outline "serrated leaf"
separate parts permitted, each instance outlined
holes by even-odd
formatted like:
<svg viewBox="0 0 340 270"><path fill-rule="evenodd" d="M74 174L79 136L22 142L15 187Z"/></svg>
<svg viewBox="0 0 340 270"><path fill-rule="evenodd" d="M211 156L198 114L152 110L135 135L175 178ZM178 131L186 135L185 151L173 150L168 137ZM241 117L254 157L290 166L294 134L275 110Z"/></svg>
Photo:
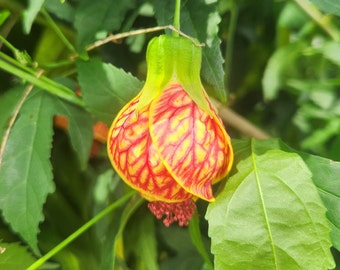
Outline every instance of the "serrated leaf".
<svg viewBox="0 0 340 270"><path fill-rule="evenodd" d="M224 73L223 66L224 60L221 54L219 45L220 43L218 36L218 25L221 19L217 12L217 1L209 1L209 2L202 0L190 0L185 2L181 9L181 29L184 33L196 38L201 42L207 43L203 50L201 75L206 84L208 84L207 90L210 95L214 96L222 101L226 101L226 96L224 84ZM155 15L159 25L166 25L173 24L174 2L170 0L165 1L154 1Z"/></svg>
<svg viewBox="0 0 340 270"><path fill-rule="evenodd" d="M329 0L311 0L311 2L318 6L320 9L327 13L336 14L334 15L340 16L340 3L339 1Z"/></svg>
<svg viewBox="0 0 340 270"><path fill-rule="evenodd" d="M28 252L27 247L22 246L18 243L4 243L0 242L0 250L1 248L0 257L0 269L12 270L27 269L27 267L31 265L35 260L31 253Z"/></svg>
<svg viewBox="0 0 340 270"><path fill-rule="evenodd" d="M104 63L98 60L93 59L86 62L80 61L77 64L79 77L78 77L84 101L90 112L91 112L101 121L109 125L111 124L117 112L128 102L142 89L143 83L130 74L110 64Z"/></svg>
<svg viewBox="0 0 340 270"><path fill-rule="evenodd" d="M203 48L202 58L202 62L201 75L205 83L208 84L207 90L208 94L217 98L223 102L226 102L226 93L224 83L224 71L222 67L224 60L221 53L220 46L220 40L216 38L213 41L212 46ZM212 90L209 89L212 88Z"/></svg>
<svg viewBox="0 0 340 270"><path fill-rule="evenodd" d="M24 11L23 16L23 29L26 34L28 34L30 31L35 18L43 5L45 1L46 0L29 0L27 9Z"/></svg>
<svg viewBox="0 0 340 270"><path fill-rule="evenodd" d="M325 214L325 209L311 180L312 175L303 161L298 155L277 150L265 151L258 142L255 148L251 142L247 151L252 153L245 158L246 151L242 151L243 159L237 165L238 172L229 179L224 190L217 198L215 203L210 204L206 217L209 222L209 234L212 239L212 251L215 256L215 269L232 270L251 268L256 269L306 269L310 270L331 269L335 266L330 250L329 227Z"/></svg>
<svg viewBox="0 0 340 270"><path fill-rule="evenodd" d="M22 95L23 91L23 87L16 87L18 88L14 88L9 91L5 92L0 98L0 146L4 134L8 126L11 117L14 112L18 100Z"/></svg>
<svg viewBox="0 0 340 270"><path fill-rule="evenodd" d="M132 0L121 1L118 3L114 1L110 0L101 0L99 5L97 1L88 0L80 1L79 5L76 10L75 16L75 20L74 25L78 33L77 40L77 44L79 49L83 49L87 45L93 42L99 38L104 38L109 31L113 31L119 29L125 17L126 12L130 9L134 7Z"/></svg>
<svg viewBox="0 0 340 270"><path fill-rule="evenodd" d="M0 171L0 207L3 217L9 224L13 230L19 234L32 249L36 253L38 253L37 240L37 235L39 231L39 222L43 220L42 208L48 194L54 191L54 186L52 180L52 169L49 160L52 136L51 101L49 95L41 91L32 91L20 110L20 114L11 130L4 149Z"/></svg>

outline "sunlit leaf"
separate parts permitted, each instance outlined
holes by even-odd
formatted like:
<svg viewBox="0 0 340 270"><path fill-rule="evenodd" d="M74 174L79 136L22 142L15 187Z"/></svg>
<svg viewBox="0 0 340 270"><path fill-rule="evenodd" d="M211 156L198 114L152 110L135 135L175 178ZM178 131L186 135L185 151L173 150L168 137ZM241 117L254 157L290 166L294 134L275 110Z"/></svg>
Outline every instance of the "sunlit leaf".
<svg viewBox="0 0 340 270"><path fill-rule="evenodd" d="M11 130L3 152L0 174L0 209L5 220L9 223L13 230L19 234L30 246L34 252L38 253L37 240L37 235L39 231L39 222L43 220L42 207L48 194L54 190L54 186L52 180L52 169L49 161L52 137L52 111L53 107L51 97L43 91L34 91L30 95L21 108L19 117Z"/></svg>
<svg viewBox="0 0 340 270"><path fill-rule="evenodd" d="M35 260L35 259L30 252L29 254L27 247L22 246L18 243L4 243L0 242L0 269L13 270L25 269L32 264Z"/></svg>
<svg viewBox="0 0 340 270"><path fill-rule="evenodd" d="M142 89L143 83L136 78L122 70L117 68L113 65L104 63L98 60L93 59L86 62L79 61L78 63L79 81L83 97L87 107L97 118L105 123L110 125L116 113Z"/></svg>
<svg viewBox="0 0 340 270"><path fill-rule="evenodd" d="M0 13L0 26L3 24L10 15L11 14L9 10L1 10Z"/></svg>
<svg viewBox="0 0 340 270"><path fill-rule="evenodd" d="M316 189L311 180L312 175L302 159L296 154L284 152L280 150L269 150L259 142L250 141L247 148L243 143L243 149L239 149L235 146L235 156L242 159L237 166L237 172L228 181L223 191L217 198L216 202L211 204L208 209L207 216L210 225L209 234L212 239L212 251L215 256L215 269L244 269L250 267L258 269L330 269L334 267L334 262L330 251L329 226L325 214L325 210Z"/></svg>
<svg viewBox="0 0 340 270"><path fill-rule="evenodd" d="M271 149L281 149L285 151L295 153L302 157L312 174L312 179L315 185L317 186L319 194L327 210L326 215L331 226L331 237L333 245L340 251L340 218L338 214L338 209L340 209L340 162L336 162L325 158L297 151L291 148L278 139L270 139L272 140L260 141L254 141L254 147L259 151L264 152ZM234 143L234 147L240 151L236 154L240 160L249 155L249 141L245 140L236 140Z"/></svg>

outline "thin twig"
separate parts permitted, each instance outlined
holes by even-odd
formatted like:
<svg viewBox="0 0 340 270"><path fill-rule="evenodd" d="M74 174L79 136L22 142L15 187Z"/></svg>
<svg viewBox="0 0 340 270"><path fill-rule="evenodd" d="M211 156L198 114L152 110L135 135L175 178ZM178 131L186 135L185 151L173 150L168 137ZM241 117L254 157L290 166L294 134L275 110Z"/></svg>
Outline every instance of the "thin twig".
<svg viewBox="0 0 340 270"><path fill-rule="evenodd" d="M192 41L195 46L201 47L205 45L203 43L199 43L193 38L187 35L173 26L172 25L168 25L166 26L160 26L144 29L135 30L128 32L117 34L112 34L108 35L105 39L97 41L87 47L86 50L89 51L105 44L111 42L116 42L121 39L131 36L148 33L165 30L165 29L169 29L178 33L182 36Z"/></svg>
<svg viewBox="0 0 340 270"><path fill-rule="evenodd" d="M227 126L230 126L239 131L244 135L258 139L269 139L270 135L260 129L243 117L238 114L232 110L228 108L218 101L212 98L210 98L210 99L217 110L219 115L223 121Z"/></svg>
<svg viewBox="0 0 340 270"><path fill-rule="evenodd" d="M9 121L8 126L5 131L5 133L2 139L0 149L0 168L1 168L4 151L10 134L10 132L13 126L21 108L28 96L32 90L34 86L34 84L29 84L31 85L28 85L23 94L23 95L16 106L12 116ZM39 70L36 75L37 79L38 78L42 75L44 71L43 70Z"/></svg>

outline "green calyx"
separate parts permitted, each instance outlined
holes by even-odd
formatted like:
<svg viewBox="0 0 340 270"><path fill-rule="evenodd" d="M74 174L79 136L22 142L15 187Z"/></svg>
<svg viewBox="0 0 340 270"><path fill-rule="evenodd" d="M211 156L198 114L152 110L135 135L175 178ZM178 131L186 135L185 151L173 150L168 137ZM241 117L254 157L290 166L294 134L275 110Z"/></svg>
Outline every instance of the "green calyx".
<svg viewBox="0 0 340 270"><path fill-rule="evenodd" d="M183 88L195 103L201 108L211 114L211 111L208 103L205 97L204 90L200 77L201 59L201 47L194 44L192 40L184 37L177 37L166 35L162 35L152 39L148 45L146 58L148 67L146 82L143 88L137 110L145 106L160 95L163 90L170 84L176 82L182 85Z"/></svg>

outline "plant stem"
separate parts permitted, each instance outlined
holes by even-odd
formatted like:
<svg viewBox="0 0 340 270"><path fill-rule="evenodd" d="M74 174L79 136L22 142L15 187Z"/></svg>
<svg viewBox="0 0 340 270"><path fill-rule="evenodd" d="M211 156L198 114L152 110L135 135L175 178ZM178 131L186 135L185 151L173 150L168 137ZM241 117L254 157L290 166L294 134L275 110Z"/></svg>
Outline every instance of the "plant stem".
<svg viewBox="0 0 340 270"><path fill-rule="evenodd" d="M51 250L27 268L27 270L34 270L36 269L48 260L77 238L88 229L101 219L112 211L119 207L123 204L134 195L137 193L135 191L131 191L131 192L122 197L118 200L107 207L90 220L69 236Z"/></svg>
<svg viewBox="0 0 340 270"><path fill-rule="evenodd" d="M14 54L17 49L2 36L0 34L0 40L7 48L11 50L13 54Z"/></svg>
<svg viewBox="0 0 340 270"><path fill-rule="evenodd" d="M238 16L238 8L234 1L233 0L231 5L230 12L230 20L228 30L228 35L225 54L225 64L224 68L225 76L225 86L228 92L229 89L230 83L230 75L232 62L232 58L234 45L234 41L235 35Z"/></svg>
<svg viewBox="0 0 340 270"><path fill-rule="evenodd" d="M173 24L176 29L180 30L180 12L181 4L181 0L176 0L175 7L174 15L174 19ZM179 33L175 31L173 31L172 34L173 36L178 37L179 35Z"/></svg>
<svg viewBox="0 0 340 270"><path fill-rule="evenodd" d="M331 18L329 15L325 15L320 12L316 7L316 6L311 3L307 0L294 0L297 5L307 14L331 37L334 41L340 41L340 33L336 26L331 22Z"/></svg>
<svg viewBox="0 0 340 270"><path fill-rule="evenodd" d="M47 22L55 32L60 39L64 44L72 53L76 53L76 51L72 44L70 43L58 26L51 17L45 9L43 8L41 11L45 18Z"/></svg>
<svg viewBox="0 0 340 270"><path fill-rule="evenodd" d="M72 90L67 87L52 80L44 76L37 78L33 73L32 75L32 70L26 67L22 69L0 58L0 68L8 72L41 88L61 98L81 107L85 107L84 106L83 100L76 96L76 95ZM10 62L16 62L13 58Z"/></svg>

